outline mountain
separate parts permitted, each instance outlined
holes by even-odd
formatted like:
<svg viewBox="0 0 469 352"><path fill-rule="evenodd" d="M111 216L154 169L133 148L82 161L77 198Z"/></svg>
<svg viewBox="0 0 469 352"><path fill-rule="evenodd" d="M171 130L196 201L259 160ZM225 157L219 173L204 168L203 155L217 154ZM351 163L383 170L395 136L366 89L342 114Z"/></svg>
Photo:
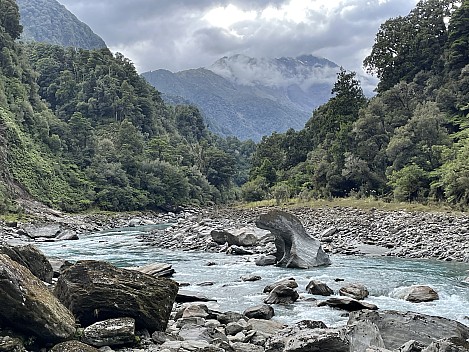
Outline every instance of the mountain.
<svg viewBox="0 0 469 352"><path fill-rule="evenodd" d="M264 136L276 132L284 132L290 128L301 129L310 117L313 110L328 100L331 96L330 92L339 69L336 64L328 60L310 55L306 55L295 58L284 57L276 59L264 58L254 58L242 55L236 55L231 57L223 57L207 68L192 69L173 73L166 70L156 70L143 73L142 76L162 93L166 101L173 103L189 102L200 108L211 130L223 136L235 136L242 140L251 139L258 141Z"/></svg>
<svg viewBox="0 0 469 352"><path fill-rule="evenodd" d="M34 41L86 49L97 49L106 47L105 41L91 30L89 26L82 22L61 4L55 0L16 0L20 11L20 21L23 27L23 31L21 39L27 41Z"/></svg>

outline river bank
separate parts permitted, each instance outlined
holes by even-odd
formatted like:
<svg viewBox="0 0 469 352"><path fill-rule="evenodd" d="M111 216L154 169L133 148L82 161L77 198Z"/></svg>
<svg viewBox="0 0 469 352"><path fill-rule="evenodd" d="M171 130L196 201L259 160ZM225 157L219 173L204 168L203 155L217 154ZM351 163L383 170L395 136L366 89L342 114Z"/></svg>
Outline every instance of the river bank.
<svg viewBox="0 0 469 352"><path fill-rule="evenodd" d="M366 210L348 207L288 207L283 209L298 217L309 234L320 239L325 249L331 254L391 256L405 258L434 259L446 261L469 262L469 215L461 213L453 213L393 211L374 209ZM135 213L74 215L43 211L37 215L35 223L10 223L0 222L0 240L11 242L51 239L57 237L68 238L112 228L159 223L172 223L166 230L157 230L152 234L142 238L153 246L169 249L212 251L220 251L227 249L212 242L210 234L213 229L226 230L247 227L255 228L255 222L259 215L277 207L242 208L238 207L213 207L200 209L192 208L186 209L179 213ZM261 253L269 248L255 247L254 252Z"/></svg>

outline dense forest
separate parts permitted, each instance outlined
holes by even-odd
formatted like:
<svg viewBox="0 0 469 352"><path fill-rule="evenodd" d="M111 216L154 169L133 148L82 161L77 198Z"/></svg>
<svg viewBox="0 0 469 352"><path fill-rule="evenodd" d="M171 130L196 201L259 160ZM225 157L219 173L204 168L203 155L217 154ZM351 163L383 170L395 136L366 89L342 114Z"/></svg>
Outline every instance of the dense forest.
<svg viewBox="0 0 469 352"><path fill-rule="evenodd" d="M242 142L235 138L220 138L210 132L196 106L170 106L164 103L159 93L138 74L130 60L105 48L89 50L18 41L22 32L17 4L14 0L0 0L0 212L16 210L15 199L31 197L50 206L72 212L93 209L115 210L166 209L188 204L213 204L242 198L249 201L275 198L279 201L291 197L306 199L354 196L404 201L439 202L465 208L469 203L469 1L421 0L407 16L392 18L381 25L369 56L364 59L364 67L380 79L374 98L366 98L355 73L340 69L328 102L315 110L303 130L266 135L260 143Z"/></svg>
<svg viewBox="0 0 469 352"><path fill-rule="evenodd" d="M366 99L355 74L342 69L332 90L333 97L325 104L315 110L303 130L271 135L262 139L255 153L249 181L243 187L243 197L249 201L274 197L278 200L293 196L306 198L355 196L360 197L379 197L390 200L448 203L462 208L469 204L469 130L468 122L469 104L469 1L421 0L407 16L392 18L381 24L370 54L363 62L365 68L380 79L375 98Z"/></svg>
<svg viewBox="0 0 469 352"><path fill-rule="evenodd" d="M236 198L236 187L246 181L249 167L246 161L255 148L254 142L242 143L235 138L221 139L208 131L198 110L190 106L168 106L162 100L159 93L138 75L132 63L119 53L113 55L108 49L84 50L39 43L27 44L16 41L22 33L17 5L14 0L0 0L0 177L0 211L14 211L14 199L30 196L50 206L69 211L79 211L89 209L122 210L173 208L183 204L208 204Z"/></svg>

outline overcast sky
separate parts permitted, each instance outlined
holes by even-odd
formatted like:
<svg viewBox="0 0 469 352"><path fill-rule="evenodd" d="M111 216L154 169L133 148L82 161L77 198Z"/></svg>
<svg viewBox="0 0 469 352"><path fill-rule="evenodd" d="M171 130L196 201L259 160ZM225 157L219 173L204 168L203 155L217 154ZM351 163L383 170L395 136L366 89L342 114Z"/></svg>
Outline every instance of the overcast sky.
<svg viewBox="0 0 469 352"><path fill-rule="evenodd" d="M362 61L369 53L380 24L389 18L408 14L418 0L58 0L82 21L89 25L95 33L102 37L113 52L119 51L132 61L139 72L163 68L173 71L210 66L217 59L239 53L255 57L294 57L304 54L311 54L329 59L349 70L362 73Z"/></svg>

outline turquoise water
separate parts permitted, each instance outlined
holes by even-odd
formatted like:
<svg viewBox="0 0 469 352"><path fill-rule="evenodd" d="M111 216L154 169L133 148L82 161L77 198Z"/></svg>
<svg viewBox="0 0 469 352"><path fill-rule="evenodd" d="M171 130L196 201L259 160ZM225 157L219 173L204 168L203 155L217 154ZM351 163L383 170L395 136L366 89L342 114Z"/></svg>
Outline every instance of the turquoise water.
<svg viewBox="0 0 469 352"><path fill-rule="evenodd" d="M381 309L393 309L403 311L412 311L451 318L469 326L469 284L461 281L469 275L469 265L464 263L442 262L423 260L409 260L385 257L331 256L332 265L305 270L273 267L259 267L254 264L255 256L230 256L219 253L171 251L155 248L140 240L139 235L156 227L152 225L146 227L117 229L83 236L78 241L45 242L36 244L48 257L56 257L73 261L83 259L105 260L121 267L142 265L155 262L162 262L172 264L177 273L173 277L177 282L190 284L186 289L204 294L217 300L213 308L242 312L247 307L260 304L266 296L262 292L266 285L283 278L294 277L299 284L298 291L303 298L313 297L319 299L325 298L307 294L305 288L309 281L313 279L327 283L335 292L346 283L359 282L367 286L371 296L365 300L375 304ZM345 323L348 318L341 316L343 312L326 307L316 307L313 302L301 300L290 306L274 306L277 320L287 323L292 323L304 319L321 320L329 326L336 326ZM396 298L396 291L401 287L415 284L429 285L438 292L440 300L424 303L412 303ZM244 275L260 275L262 280L254 282L241 282L240 277ZM197 285L208 282L213 284L208 286ZM344 279L344 282L335 282L336 278ZM217 265L207 266L207 262L213 262Z"/></svg>

